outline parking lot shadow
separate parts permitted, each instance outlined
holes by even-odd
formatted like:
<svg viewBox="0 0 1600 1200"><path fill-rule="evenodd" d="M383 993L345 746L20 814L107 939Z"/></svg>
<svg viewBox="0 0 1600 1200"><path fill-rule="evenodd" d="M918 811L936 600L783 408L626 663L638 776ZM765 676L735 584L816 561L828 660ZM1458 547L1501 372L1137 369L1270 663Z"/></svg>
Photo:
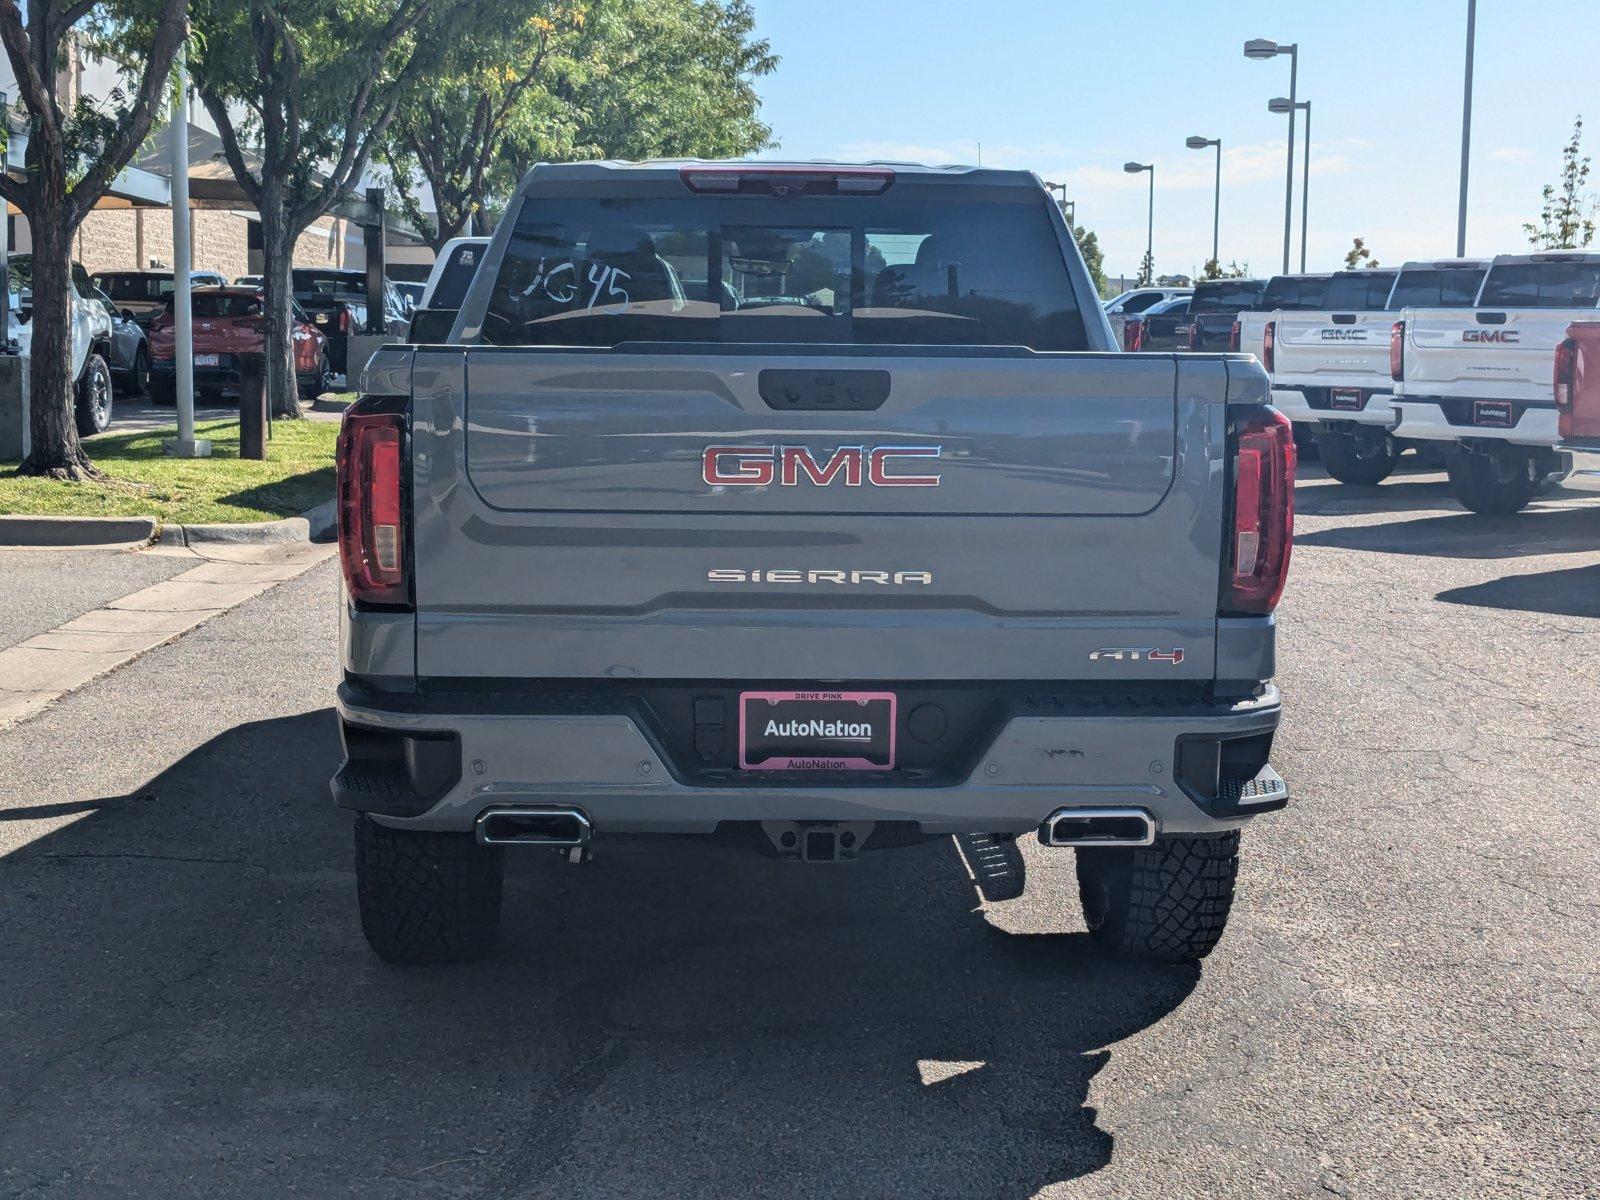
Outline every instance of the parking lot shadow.
<svg viewBox="0 0 1600 1200"><path fill-rule="evenodd" d="M1450 589L1437 594L1436 599L1452 603L1519 611L1537 612L1563 616L1600 617L1600 566L1506 576L1478 584Z"/></svg>
<svg viewBox="0 0 1600 1200"><path fill-rule="evenodd" d="M1295 489L1296 515L1315 516L1362 515L1383 512L1426 511L1455 508L1456 504L1443 475L1432 475L1371 486L1352 486L1331 482L1300 482Z"/></svg>
<svg viewBox="0 0 1600 1200"><path fill-rule="evenodd" d="M595 862L579 868L541 857L510 859L503 943L491 959L467 968L396 971L370 957L355 920L349 822L326 798L338 744L330 711L237 727L203 745L131 795L84 802L85 816L0 860L0 1105L0 1191L44 1195L619 1196L1022 1197L1105 1166L1115 1147L1085 1099L1113 1044L1162 1019L1193 990L1199 971L1133 967L1101 959L1077 927L1070 856L1048 857L1029 895L993 915L981 909L948 841L832 866L794 867L694 839L597 841Z"/></svg>
<svg viewBox="0 0 1600 1200"><path fill-rule="evenodd" d="M1495 517L1466 513L1448 513L1400 522L1327 528L1295 536L1298 545L1468 559L1501 559L1593 551L1600 547L1600 505L1580 508L1543 508L1536 506L1516 515Z"/></svg>

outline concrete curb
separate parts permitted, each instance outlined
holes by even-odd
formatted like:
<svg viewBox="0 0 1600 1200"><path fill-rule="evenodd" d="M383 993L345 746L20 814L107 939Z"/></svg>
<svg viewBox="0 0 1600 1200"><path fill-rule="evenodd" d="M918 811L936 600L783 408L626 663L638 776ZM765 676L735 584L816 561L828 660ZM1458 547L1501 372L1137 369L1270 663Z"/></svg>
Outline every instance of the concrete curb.
<svg viewBox="0 0 1600 1200"><path fill-rule="evenodd" d="M126 517L36 516L20 515L0 515L0 546L52 548L120 546L148 543L155 537L159 524L158 518L148 516Z"/></svg>
<svg viewBox="0 0 1600 1200"><path fill-rule="evenodd" d="M162 524L154 517L0 516L0 548L110 548L157 544L169 547L190 547L208 544L261 545L332 541L336 530L336 503L331 499L296 516L268 522L225 524Z"/></svg>
<svg viewBox="0 0 1600 1200"><path fill-rule="evenodd" d="M332 540L336 527L335 502L331 499L297 516L266 522L227 524L167 524L161 529L157 544L168 546L191 547L204 544L261 545L302 542L323 542Z"/></svg>

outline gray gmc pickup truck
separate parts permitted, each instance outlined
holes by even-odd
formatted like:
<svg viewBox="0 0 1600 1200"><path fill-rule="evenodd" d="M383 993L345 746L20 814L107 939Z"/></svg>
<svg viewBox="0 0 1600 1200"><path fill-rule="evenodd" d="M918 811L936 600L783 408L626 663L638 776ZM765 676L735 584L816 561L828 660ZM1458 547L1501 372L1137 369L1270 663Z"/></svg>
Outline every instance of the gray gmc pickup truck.
<svg viewBox="0 0 1600 1200"><path fill-rule="evenodd" d="M1111 953L1163 961L1195 961L1215 946L1230 910L1243 825L1289 799L1268 758L1281 709L1274 674L1274 616L1291 552L1294 451L1289 424L1267 404L1268 378L1248 355L1120 353L1059 209L1033 174L977 168L677 162L538 165L521 181L445 344L388 347L373 357L339 440L340 549L345 581L338 714L345 754L332 793L355 817L358 895L365 936L380 958L397 963L464 961L488 952L500 926L503 854L540 847L580 864L615 835L702 835L795 862L827 863L955 834L989 899L1021 889L1020 835L1073 851L1088 928Z"/></svg>

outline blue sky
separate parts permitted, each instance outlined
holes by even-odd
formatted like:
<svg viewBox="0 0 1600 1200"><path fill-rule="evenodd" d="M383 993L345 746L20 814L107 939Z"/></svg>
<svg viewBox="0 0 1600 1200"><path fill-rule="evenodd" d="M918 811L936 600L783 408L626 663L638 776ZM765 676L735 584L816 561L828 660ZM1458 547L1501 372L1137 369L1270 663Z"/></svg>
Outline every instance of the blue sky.
<svg viewBox="0 0 1600 1200"><path fill-rule="evenodd" d="M1253 36L1300 44L1299 96L1313 103L1308 269L1335 267L1358 234L1384 262L1454 253L1466 0L1342 0L1332 3L1209 0L1079 3L1068 0L753 0L759 29L784 61L759 87L783 156L974 162L982 142L984 164L1023 167L1067 184L1082 223L1099 232L1109 273L1134 272L1144 248L1147 178L1122 172L1126 159L1156 162L1155 255L1159 272L1189 272L1210 256L1214 152L1185 149L1190 134L1224 139L1220 254L1269 275L1281 264L1286 120L1266 112L1266 101L1288 91L1288 59L1246 61L1241 44ZM1600 0L1479 0L1467 251L1476 255L1526 250L1521 222L1537 218L1542 185L1553 180L1575 114L1586 116L1585 148L1600 156ZM1296 145L1295 256L1298 264L1300 147Z"/></svg>

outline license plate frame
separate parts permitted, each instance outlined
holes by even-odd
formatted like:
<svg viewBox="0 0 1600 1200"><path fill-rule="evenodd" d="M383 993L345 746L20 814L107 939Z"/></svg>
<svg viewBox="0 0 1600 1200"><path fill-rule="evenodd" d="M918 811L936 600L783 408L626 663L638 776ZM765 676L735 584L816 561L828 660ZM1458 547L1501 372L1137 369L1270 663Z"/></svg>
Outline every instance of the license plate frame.
<svg viewBox="0 0 1600 1200"><path fill-rule="evenodd" d="M1356 388L1336 388L1330 389L1330 407L1337 411L1362 411L1366 406L1368 394L1364 389Z"/></svg>
<svg viewBox="0 0 1600 1200"><path fill-rule="evenodd" d="M215 368L221 365L220 354L200 354L198 353L193 356L193 366L200 367Z"/></svg>
<svg viewBox="0 0 1600 1200"><path fill-rule="evenodd" d="M1509 402L1479 400L1473 403L1472 417L1474 426L1493 428L1511 428L1514 423L1514 408Z"/></svg>
<svg viewBox="0 0 1600 1200"><path fill-rule="evenodd" d="M738 700L738 761L741 772L801 771L812 772L893 771L897 761L896 731L899 699L891 692L816 689L808 690L742 690ZM838 726L837 734L797 732L792 728L794 722ZM757 731L753 721L764 717L769 725ZM864 736L854 731L864 725L871 732ZM777 732L768 732L776 724Z"/></svg>

